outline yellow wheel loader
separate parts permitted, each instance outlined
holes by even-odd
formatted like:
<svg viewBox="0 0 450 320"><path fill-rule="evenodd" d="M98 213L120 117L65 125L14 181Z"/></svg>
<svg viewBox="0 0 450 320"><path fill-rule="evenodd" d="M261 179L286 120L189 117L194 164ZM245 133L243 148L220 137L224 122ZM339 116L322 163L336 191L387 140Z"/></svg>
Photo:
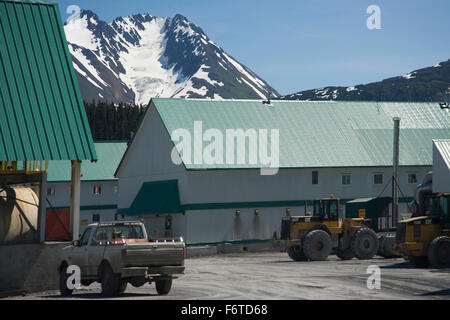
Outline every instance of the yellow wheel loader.
<svg viewBox="0 0 450 320"><path fill-rule="evenodd" d="M422 216L415 216L409 219L403 220L398 223L396 238L397 248L411 263L414 267L426 267L430 265L436 268L446 268L450 267L450 193L444 193L440 194L430 194L423 197L422 203L418 203L424 208L420 211Z"/></svg>
<svg viewBox="0 0 450 320"><path fill-rule="evenodd" d="M355 257L359 259L370 259L377 253L378 247L378 242L376 233L366 225L370 220L362 218L343 218L340 213L340 199L336 198L325 198L313 201L313 212L312 216L288 216L283 218L281 228L281 239L285 241L287 252L290 258L296 261L321 261L326 260L333 250L337 256L343 260L347 260Z"/></svg>

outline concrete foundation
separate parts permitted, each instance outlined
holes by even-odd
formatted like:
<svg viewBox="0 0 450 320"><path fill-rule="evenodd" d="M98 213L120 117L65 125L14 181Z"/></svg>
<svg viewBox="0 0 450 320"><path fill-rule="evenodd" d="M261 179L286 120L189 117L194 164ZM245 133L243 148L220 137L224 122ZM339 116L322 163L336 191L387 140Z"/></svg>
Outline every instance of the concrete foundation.
<svg viewBox="0 0 450 320"><path fill-rule="evenodd" d="M31 244L9 245L0 246L0 292L36 292L46 290L59 289L59 275L57 271L60 249L71 244L69 243L53 243Z"/></svg>

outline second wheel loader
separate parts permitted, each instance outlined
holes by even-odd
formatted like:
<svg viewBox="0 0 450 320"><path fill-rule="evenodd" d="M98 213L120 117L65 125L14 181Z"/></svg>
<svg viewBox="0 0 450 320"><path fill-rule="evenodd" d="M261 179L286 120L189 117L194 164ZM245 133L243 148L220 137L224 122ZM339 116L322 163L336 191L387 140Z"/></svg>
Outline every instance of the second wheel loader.
<svg viewBox="0 0 450 320"><path fill-rule="evenodd" d="M364 218L345 218L340 215L340 199L332 197L313 201L313 212L312 216L292 216L284 217L282 221L281 232L281 239L285 240L287 252L290 258L296 261L319 261L326 260L333 251L337 256L343 260L348 260L355 257L359 259L370 259L377 253L378 247L378 242L376 233L366 225L371 221Z"/></svg>

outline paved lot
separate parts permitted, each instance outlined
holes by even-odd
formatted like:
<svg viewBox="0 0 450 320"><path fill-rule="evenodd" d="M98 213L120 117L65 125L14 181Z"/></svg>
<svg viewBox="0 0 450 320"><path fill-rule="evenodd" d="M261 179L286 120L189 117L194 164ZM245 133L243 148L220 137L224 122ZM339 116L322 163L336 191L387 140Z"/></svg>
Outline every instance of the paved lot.
<svg viewBox="0 0 450 320"><path fill-rule="evenodd" d="M145 285L139 288L135 288L129 285L125 293L116 299L223 299L412 299L450 299L450 270L414 269L402 259L384 259L380 258L364 261L357 260L341 261L333 255L327 262L294 262L289 259L286 253L274 252L258 253L227 254L186 260L186 274L173 282L172 289L168 296L158 296L153 285ZM381 272L381 289L368 290L367 285L367 268L371 265L379 265ZM100 299L100 285L96 283L75 292L69 299ZM39 293L10 299L62 299L57 291Z"/></svg>

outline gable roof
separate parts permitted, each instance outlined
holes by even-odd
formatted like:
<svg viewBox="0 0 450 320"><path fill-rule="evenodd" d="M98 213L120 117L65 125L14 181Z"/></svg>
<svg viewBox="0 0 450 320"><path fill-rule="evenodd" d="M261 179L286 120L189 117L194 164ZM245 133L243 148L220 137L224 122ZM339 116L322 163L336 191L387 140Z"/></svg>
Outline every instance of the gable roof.
<svg viewBox="0 0 450 320"><path fill-rule="evenodd" d="M0 0L0 160L96 160L96 155L88 122L68 48L57 3L37 1L24 1Z"/></svg>
<svg viewBox="0 0 450 320"><path fill-rule="evenodd" d="M433 140L433 143L440 155L442 159L449 169L450 171L450 139L435 139L437 140Z"/></svg>
<svg viewBox="0 0 450 320"><path fill-rule="evenodd" d="M169 134L179 128L188 129L194 137L193 128L194 121L202 120L203 132L210 128L216 128L225 134L225 129L269 129L279 129L280 168L319 168L342 167L391 167L393 160L393 117L401 117L400 128L400 166L432 166L432 139L450 137L450 113L448 109L442 109L438 103L387 102L279 101L272 101L272 107L255 100L214 100L154 98L151 102L158 112ZM216 164L212 165L183 163L187 170L255 168L259 166Z"/></svg>
<svg viewBox="0 0 450 320"><path fill-rule="evenodd" d="M81 170L82 176L80 181L104 181L117 180L113 175L127 147L127 143L122 141L116 142L106 141L104 142L95 142L94 144L97 152L98 158L97 162L86 161L82 161ZM52 160L54 161L49 161L47 175L47 180L50 182L67 182L71 181L71 165L70 161L64 160Z"/></svg>

